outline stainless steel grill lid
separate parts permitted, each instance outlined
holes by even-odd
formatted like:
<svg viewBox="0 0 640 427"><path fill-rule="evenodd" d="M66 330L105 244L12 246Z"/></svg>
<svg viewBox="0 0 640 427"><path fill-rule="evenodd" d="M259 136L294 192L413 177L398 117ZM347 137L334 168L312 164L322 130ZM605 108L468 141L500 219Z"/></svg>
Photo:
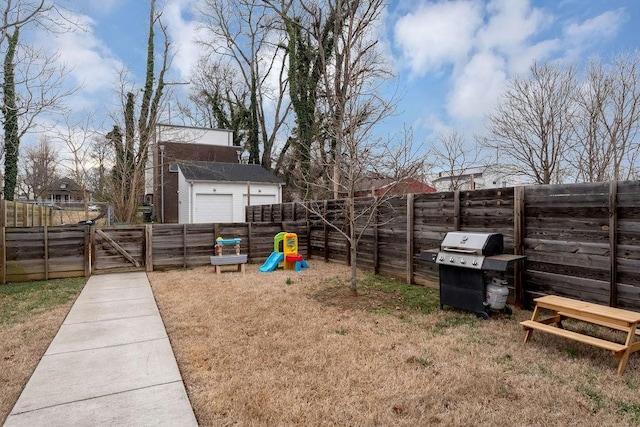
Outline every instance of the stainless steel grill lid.
<svg viewBox="0 0 640 427"><path fill-rule="evenodd" d="M504 251L503 235L496 233L464 232L448 232L441 243L441 252L447 252L462 253L478 255L490 256L503 253Z"/></svg>

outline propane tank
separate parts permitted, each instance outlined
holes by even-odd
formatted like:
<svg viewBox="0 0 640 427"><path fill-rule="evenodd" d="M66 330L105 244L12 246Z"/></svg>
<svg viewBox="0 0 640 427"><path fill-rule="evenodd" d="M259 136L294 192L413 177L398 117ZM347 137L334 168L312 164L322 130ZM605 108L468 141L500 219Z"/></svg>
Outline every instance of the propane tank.
<svg viewBox="0 0 640 427"><path fill-rule="evenodd" d="M496 310L500 310L504 309L509 292L508 288L506 286L508 281L501 279L493 278L491 282L486 286L486 291L487 303L489 307Z"/></svg>

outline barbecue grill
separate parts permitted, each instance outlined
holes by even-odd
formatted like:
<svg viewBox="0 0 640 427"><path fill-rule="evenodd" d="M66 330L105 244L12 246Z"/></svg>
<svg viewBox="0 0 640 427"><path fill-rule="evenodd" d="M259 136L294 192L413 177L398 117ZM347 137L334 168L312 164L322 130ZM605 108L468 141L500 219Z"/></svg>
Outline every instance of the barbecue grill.
<svg viewBox="0 0 640 427"><path fill-rule="evenodd" d="M439 249L430 249L421 251L420 259L439 264L440 308L446 305L475 312L479 316L485 319L489 319L490 304L487 300L487 271L505 272L510 264L519 260L523 260L526 256L504 254L504 248L503 235L498 233L462 232L448 232L442 242ZM505 304L500 310L511 315L511 308Z"/></svg>

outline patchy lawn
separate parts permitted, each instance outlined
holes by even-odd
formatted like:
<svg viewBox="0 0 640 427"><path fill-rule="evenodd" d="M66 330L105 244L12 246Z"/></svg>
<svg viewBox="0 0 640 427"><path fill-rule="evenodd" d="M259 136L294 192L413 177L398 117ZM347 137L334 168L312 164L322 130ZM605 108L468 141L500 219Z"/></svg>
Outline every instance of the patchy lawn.
<svg viewBox="0 0 640 427"><path fill-rule="evenodd" d="M0 391L0 423L4 422L38 363L56 334L75 300L86 282L85 278L56 280L0 285Z"/></svg>
<svg viewBox="0 0 640 427"><path fill-rule="evenodd" d="M624 376L616 376L617 361L608 352L538 333L525 347L520 322L532 313L515 309L513 317L498 316L484 322L469 314L451 310L439 311L437 291L403 284L361 273L360 296L352 297L348 288L349 269L344 266L313 261L303 273L287 272L259 273L256 265L249 265L245 275L230 272L217 276L212 267L151 273L150 280L193 406L200 425L464 425L591 426L640 424L640 359L633 353Z"/></svg>

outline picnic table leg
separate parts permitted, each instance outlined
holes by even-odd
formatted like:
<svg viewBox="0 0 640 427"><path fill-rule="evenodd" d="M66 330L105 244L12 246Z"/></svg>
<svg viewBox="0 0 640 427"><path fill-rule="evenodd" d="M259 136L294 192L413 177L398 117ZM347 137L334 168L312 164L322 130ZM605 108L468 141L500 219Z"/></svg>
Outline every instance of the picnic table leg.
<svg viewBox="0 0 640 427"><path fill-rule="evenodd" d="M623 354L620 360L617 372L618 375L622 375L626 367L631 350L635 337L635 332L637 327L637 323L631 326L628 336L625 343L627 348Z"/></svg>
<svg viewBox="0 0 640 427"><path fill-rule="evenodd" d="M533 331L533 329L527 329L525 333L524 343L526 344L530 339L532 335ZM537 304L533 312L531 320L536 321L537 317L539 313L539 308Z"/></svg>

